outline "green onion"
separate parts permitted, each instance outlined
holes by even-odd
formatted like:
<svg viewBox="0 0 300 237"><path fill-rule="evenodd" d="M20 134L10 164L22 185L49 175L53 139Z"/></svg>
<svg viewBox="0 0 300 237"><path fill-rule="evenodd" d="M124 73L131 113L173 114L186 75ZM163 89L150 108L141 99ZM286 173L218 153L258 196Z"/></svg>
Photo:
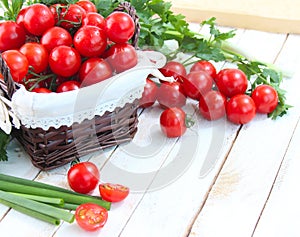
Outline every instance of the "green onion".
<svg viewBox="0 0 300 237"><path fill-rule="evenodd" d="M19 193L13 192L9 192L12 194L24 197L25 198L36 201L44 203L53 204L57 205L58 206L63 206L64 204L64 200L61 198L57 198L49 197L34 195Z"/></svg>
<svg viewBox="0 0 300 237"><path fill-rule="evenodd" d="M49 223L54 225L58 225L60 224L60 220L56 218L46 215L43 214L30 209L24 207L10 202L2 199L0 199L0 203L9 207L17 211L27 215L35 218Z"/></svg>
<svg viewBox="0 0 300 237"><path fill-rule="evenodd" d="M57 198L57 197L62 198L65 202L75 204L80 204L90 202L97 204L107 209L108 210L110 209L111 203L96 197L87 195L77 195L77 193L72 193L64 192L53 190L51 190L44 188L30 186L26 186L24 185L6 181L0 180L0 190L11 192L21 193L40 196L52 197Z"/></svg>
<svg viewBox="0 0 300 237"><path fill-rule="evenodd" d="M72 213L53 206L35 201L16 195L6 192L0 190L0 199L2 203L18 205L14 207L16 208L18 206L28 209L32 211L40 213L44 215L52 217L59 220L63 220L71 224L74 220L74 214L72 214ZM24 208L23 211L27 211Z"/></svg>
<svg viewBox="0 0 300 237"><path fill-rule="evenodd" d="M11 182L24 185L27 186L31 186L41 188L45 188L50 190L54 190L69 193L74 193L72 194L76 193L70 190L66 189L56 186L36 181L26 179L12 176L4 174L0 174L0 180L5 181ZM82 195L78 193L77 193L75 194Z"/></svg>

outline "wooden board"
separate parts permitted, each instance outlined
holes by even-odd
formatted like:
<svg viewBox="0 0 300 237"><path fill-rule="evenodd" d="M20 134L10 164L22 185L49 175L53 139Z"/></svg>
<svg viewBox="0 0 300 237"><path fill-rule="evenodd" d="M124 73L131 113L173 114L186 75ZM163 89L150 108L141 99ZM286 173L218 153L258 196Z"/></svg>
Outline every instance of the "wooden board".
<svg viewBox="0 0 300 237"><path fill-rule="evenodd" d="M170 0L173 6L172 10L177 13L180 13L186 16L187 20L194 22L201 22L212 17L217 17L217 23L224 26L229 26L243 28L260 30L279 33L300 33L300 16L299 12L300 6L300 1L296 0L288 0L284 1L276 0L250 0L246 1L234 0L203 0L199 1L191 0Z"/></svg>

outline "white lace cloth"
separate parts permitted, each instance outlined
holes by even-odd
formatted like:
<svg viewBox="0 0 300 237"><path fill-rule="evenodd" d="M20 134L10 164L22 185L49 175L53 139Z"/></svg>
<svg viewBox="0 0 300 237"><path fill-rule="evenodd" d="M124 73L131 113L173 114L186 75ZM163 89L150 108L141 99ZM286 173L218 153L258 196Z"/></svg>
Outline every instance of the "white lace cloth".
<svg viewBox="0 0 300 237"><path fill-rule="evenodd" d="M19 119L23 125L29 128L40 128L47 130L51 127L58 128L63 125L70 126L74 123L80 123L85 119L91 119L96 115L102 115L107 111L111 112L117 107L122 107L127 103L131 103L136 99L141 97L146 81L148 74L154 74L158 77L164 79L157 69L161 67L166 63L166 59L164 55L158 52L152 51L138 51L138 64L133 68L94 85L82 88L77 90L61 93L38 93L28 92L23 86L15 92L12 98L11 105L13 112Z"/></svg>

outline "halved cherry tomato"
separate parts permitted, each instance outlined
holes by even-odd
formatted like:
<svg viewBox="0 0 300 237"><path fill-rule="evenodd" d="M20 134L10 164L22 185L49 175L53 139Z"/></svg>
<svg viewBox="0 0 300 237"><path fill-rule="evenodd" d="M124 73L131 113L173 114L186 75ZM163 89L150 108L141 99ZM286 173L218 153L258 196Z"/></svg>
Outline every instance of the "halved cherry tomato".
<svg viewBox="0 0 300 237"><path fill-rule="evenodd" d="M99 185L99 191L102 198L107 201L112 202L118 202L123 200L128 196L129 192L129 188L120 184L104 183L103 183Z"/></svg>
<svg viewBox="0 0 300 237"><path fill-rule="evenodd" d="M100 177L100 173L97 167L94 163L86 161L87 162L81 162L77 163L72 166L71 167L68 172L67 175L68 182L71 188L76 192L82 193L84 194L88 193L92 191L97 187L99 180Z"/></svg>
<svg viewBox="0 0 300 237"><path fill-rule="evenodd" d="M88 231L95 231L103 227L107 221L108 217L108 211L104 208L96 204L92 203L86 203L79 205L76 209L75 213L75 217L76 221L81 228Z"/></svg>

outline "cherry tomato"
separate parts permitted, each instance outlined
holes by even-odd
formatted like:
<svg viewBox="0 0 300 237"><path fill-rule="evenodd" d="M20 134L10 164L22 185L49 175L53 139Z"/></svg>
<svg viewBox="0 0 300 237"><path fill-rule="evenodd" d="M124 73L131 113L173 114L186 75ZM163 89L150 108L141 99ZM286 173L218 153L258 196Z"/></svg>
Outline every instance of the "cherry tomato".
<svg viewBox="0 0 300 237"><path fill-rule="evenodd" d="M215 79L217 72L216 74L216 69L214 65L210 62L205 60L201 60L197 62L193 64L193 65L190 70L190 72L197 71L204 71L208 73L213 79Z"/></svg>
<svg viewBox="0 0 300 237"><path fill-rule="evenodd" d="M163 111L160 117L160 125L162 133L171 138L176 137L182 136L186 131L187 128L186 123L186 113L180 108L172 107L174 108L170 108Z"/></svg>
<svg viewBox="0 0 300 237"><path fill-rule="evenodd" d="M104 208L96 204L92 203L85 203L80 205L76 208L75 215L75 219L79 226L83 229L87 231L94 231L98 230L104 226L107 221L108 217L108 211Z"/></svg>
<svg viewBox="0 0 300 237"><path fill-rule="evenodd" d="M48 89L43 87L38 87L40 88L36 88L32 89L32 92L41 93L51 93L52 91Z"/></svg>
<svg viewBox="0 0 300 237"><path fill-rule="evenodd" d="M67 46L71 46L73 42L72 36L71 35L68 31L63 28L56 26L54 26L46 31L42 36L40 40L40 42L48 51L50 53L52 49L53 49L58 46L64 45Z"/></svg>
<svg viewBox="0 0 300 237"><path fill-rule="evenodd" d="M199 104L199 111L200 113L205 119L210 120L216 120L222 117L226 114L226 97L218 91L217 91L212 90L208 92L200 99Z"/></svg>
<svg viewBox="0 0 300 237"><path fill-rule="evenodd" d="M113 73L111 67L107 61L101 58L88 58L82 65L79 71L79 79L81 83L82 86L88 86L102 81L111 77Z"/></svg>
<svg viewBox="0 0 300 237"><path fill-rule="evenodd" d="M157 100L162 108L181 107L185 105L186 103L186 97L184 91L183 85L179 82L165 82L160 85L160 86L157 93Z"/></svg>
<svg viewBox="0 0 300 237"><path fill-rule="evenodd" d="M81 55L85 57L95 57L99 56L105 51L107 44L107 38L105 32L101 29L95 26L92 26L88 25L86 26L82 26L75 34L73 40L74 46Z"/></svg>
<svg viewBox="0 0 300 237"><path fill-rule="evenodd" d="M238 94L242 94L246 92L248 86L248 82L247 77L244 72L238 69L234 69L226 68L227 69L222 69L216 76L215 81L219 91L223 94L228 97L231 97Z"/></svg>
<svg viewBox="0 0 300 237"><path fill-rule="evenodd" d="M25 77L28 72L29 67L29 63L25 55L24 55L20 52L17 50L8 50L2 53L2 57L10 70L11 75L14 81L20 84Z"/></svg>
<svg viewBox="0 0 300 237"><path fill-rule="evenodd" d="M57 26L60 25L61 21L60 21L61 16L65 13L67 8L66 4L60 3L56 3L54 4L49 6L49 10L50 10L53 16L55 21L55 25Z"/></svg>
<svg viewBox="0 0 300 237"><path fill-rule="evenodd" d="M236 124L245 124L249 122L255 117L256 113L256 107L254 102L252 98L249 96L245 94L239 94L230 98L230 99L227 103L226 108L226 112L228 120Z"/></svg>
<svg viewBox="0 0 300 237"><path fill-rule="evenodd" d="M139 101L139 107L143 108L147 108L153 105L155 102L156 101L158 88L155 82L154 83L151 79L147 78L146 81L146 85L145 83L144 90L142 96Z"/></svg>
<svg viewBox="0 0 300 237"><path fill-rule="evenodd" d="M199 101L202 96L207 92L212 89L213 84L213 80L211 76L207 73L204 71L195 71L191 72L184 78L183 83L184 93L185 91L186 96Z"/></svg>
<svg viewBox="0 0 300 237"><path fill-rule="evenodd" d="M175 61L168 61L165 66L162 68L160 70L164 76L168 77L172 77L173 76L176 81L182 82L184 77L186 77L187 73L186 69L182 63Z"/></svg>
<svg viewBox="0 0 300 237"><path fill-rule="evenodd" d="M25 42L26 38L26 34L24 28L20 26L15 22L11 21L5 21L0 23L0 52L1 52L12 49L19 49Z"/></svg>
<svg viewBox="0 0 300 237"><path fill-rule="evenodd" d="M80 162L73 165L68 171L67 176L68 182L71 188L76 192L85 194L90 192L94 190L97 186L99 181L100 175L100 173L97 167L94 163L86 161L87 162Z"/></svg>
<svg viewBox="0 0 300 237"><path fill-rule="evenodd" d="M66 7L63 7L63 8L60 13L59 20L59 24L58 25L68 30L70 30L73 28L79 28L81 25L82 20L84 19L86 15L86 11L80 6L77 4L70 4Z"/></svg>
<svg viewBox="0 0 300 237"><path fill-rule="evenodd" d="M26 32L26 29L24 25L24 17L26 12L28 8L29 7L25 7L21 9L18 14L16 18L16 23L20 26L25 30L25 32L29 34L29 32Z"/></svg>
<svg viewBox="0 0 300 237"><path fill-rule="evenodd" d="M101 197L106 201L111 202L119 202L123 200L128 196L129 192L129 188L125 186L118 184L107 183L103 183L99 185L99 189Z"/></svg>
<svg viewBox="0 0 300 237"><path fill-rule="evenodd" d="M86 13L91 12L97 12L97 9L94 3L88 0L78 0L80 1L76 2L76 4L82 7L86 12Z"/></svg>
<svg viewBox="0 0 300 237"><path fill-rule="evenodd" d="M71 81L66 81L62 83L57 87L56 92L59 93L75 90L79 89L80 87L80 83L78 81L70 80Z"/></svg>
<svg viewBox="0 0 300 237"><path fill-rule="evenodd" d="M83 19L82 23L83 27L85 25L90 25L99 27L101 29L105 29L106 23L105 24L105 19L101 14L93 12L88 12L90 13L87 13L85 18Z"/></svg>
<svg viewBox="0 0 300 237"><path fill-rule="evenodd" d="M24 16L24 20L23 22L25 27L27 31L34 35L39 36L40 36L47 30L55 25L55 20L53 15L50 10L47 6L42 4L36 3L37 4L30 5L26 11Z"/></svg>
<svg viewBox="0 0 300 237"><path fill-rule="evenodd" d="M20 52L25 55L29 63L29 67L30 65L32 67L34 72L36 73L40 73L46 70L48 66L48 53L45 47L41 44L33 42L27 42L29 43L25 43L20 49Z"/></svg>
<svg viewBox="0 0 300 237"><path fill-rule="evenodd" d="M60 76L66 77L70 77L77 73L80 68L81 64L81 57L77 50L71 47L62 45L56 47L50 52L49 57L49 65L52 71L56 74Z"/></svg>
<svg viewBox="0 0 300 237"><path fill-rule="evenodd" d="M120 44L115 44L112 46L110 48L106 53L108 62L109 62L114 70L118 73L122 72L131 68L137 65L138 61L138 59L137 54L135 48L131 45L127 43L124 43Z"/></svg>
<svg viewBox="0 0 300 237"><path fill-rule="evenodd" d="M257 110L258 113L270 113L274 111L278 104L278 94L276 90L271 86L267 85L259 85L253 91L251 96L255 103Z"/></svg>
<svg viewBox="0 0 300 237"><path fill-rule="evenodd" d="M116 43L126 43L133 36L135 29L135 25L133 19L128 13L116 11L112 13L106 18L106 25L105 29L107 35L110 40Z"/></svg>

